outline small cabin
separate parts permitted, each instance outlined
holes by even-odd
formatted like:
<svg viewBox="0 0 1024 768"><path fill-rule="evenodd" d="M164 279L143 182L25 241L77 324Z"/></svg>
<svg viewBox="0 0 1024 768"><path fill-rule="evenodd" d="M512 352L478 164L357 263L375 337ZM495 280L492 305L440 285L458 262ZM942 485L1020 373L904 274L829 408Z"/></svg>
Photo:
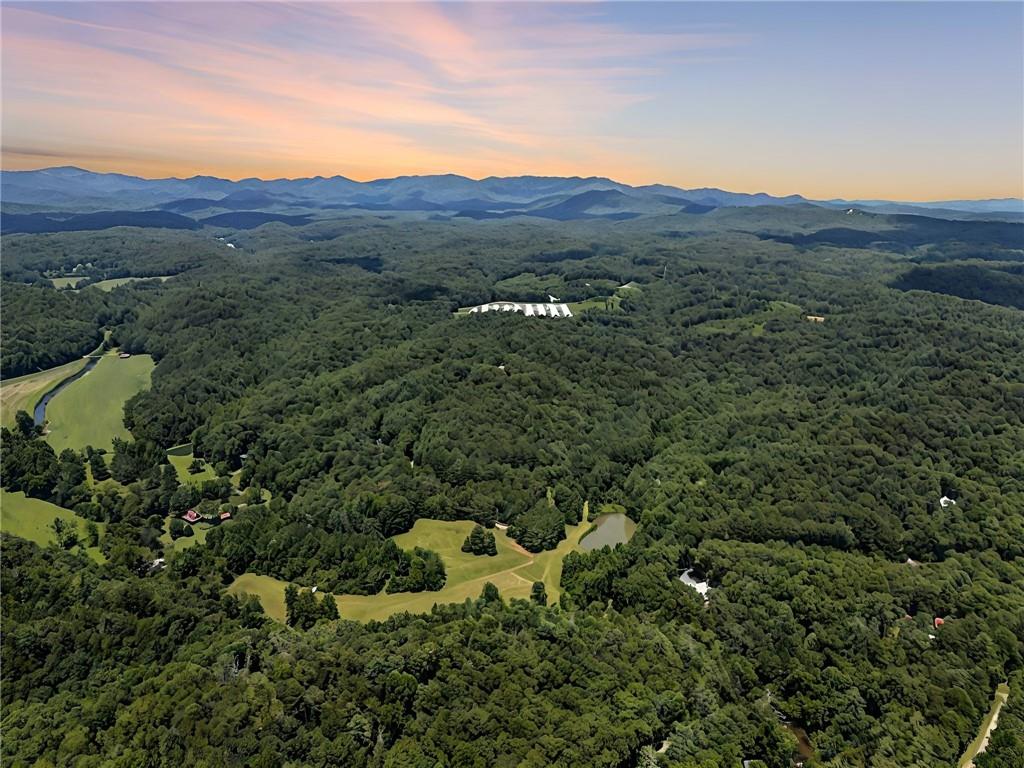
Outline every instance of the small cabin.
<svg viewBox="0 0 1024 768"><path fill-rule="evenodd" d="M202 519L200 514L194 509L190 509L183 515L183 519L190 524L194 524Z"/></svg>
<svg viewBox="0 0 1024 768"><path fill-rule="evenodd" d="M825 323L825 317L816 315L806 315L805 317L809 322L816 323Z"/></svg>
<svg viewBox="0 0 1024 768"><path fill-rule="evenodd" d="M131 357L131 353L126 352L122 352L117 356L121 359L127 359Z"/></svg>
<svg viewBox="0 0 1024 768"><path fill-rule="evenodd" d="M219 520L224 521L231 519L232 515L230 511L225 510L219 514Z"/></svg>
<svg viewBox="0 0 1024 768"><path fill-rule="evenodd" d="M945 623L943 617L935 617L933 623L934 628L937 629Z"/></svg>

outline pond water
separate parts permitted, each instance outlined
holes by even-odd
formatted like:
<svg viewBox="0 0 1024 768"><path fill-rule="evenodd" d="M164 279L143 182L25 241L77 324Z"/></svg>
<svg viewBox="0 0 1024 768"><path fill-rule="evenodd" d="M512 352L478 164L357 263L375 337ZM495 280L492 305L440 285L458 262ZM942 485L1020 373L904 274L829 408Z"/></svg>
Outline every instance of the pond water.
<svg viewBox="0 0 1024 768"><path fill-rule="evenodd" d="M79 379L95 367L98 363L101 357L97 356L88 358L84 367L72 376L62 381L55 387L43 395L43 396L34 408L33 417L35 425L43 425L45 422L45 415L46 407L51 399L68 386Z"/></svg>
<svg viewBox="0 0 1024 768"><path fill-rule="evenodd" d="M580 548L589 552L607 545L612 547L629 541L636 529L636 523L623 513L614 513L601 515L594 519L595 529L585 535L580 542Z"/></svg>

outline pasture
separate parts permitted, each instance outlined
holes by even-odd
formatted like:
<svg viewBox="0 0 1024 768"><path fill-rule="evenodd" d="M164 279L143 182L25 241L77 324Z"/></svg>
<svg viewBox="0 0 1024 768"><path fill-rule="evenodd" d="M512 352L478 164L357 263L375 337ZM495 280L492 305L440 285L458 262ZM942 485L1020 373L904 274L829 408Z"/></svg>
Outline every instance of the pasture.
<svg viewBox="0 0 1024 768"><path fill-rule="evenodd" d="M503 531L493 528L498 552L496 556L478 556L462 552L460 547L474 525L471 521L418 520L410 531L393 538L402 549L410 550L416 546L432 549L440 555L445 565L448 580L440 591L367 595L335 595L342 618L362 621L383 620L400 612L427 613L435 604L458 603L478 597L487 581L493 583L499 590L503 599L528 599L534 581L544 581L550 605L558 601L563 558L570 552L578 549L580 540L589 527L588 508L585 504L583 522L566 530L567 536L556 549L535 554L527 552ZM287 582L272 577L253 574L242 574L227 588L230 594L250 593L258 596L267 614L279 621L284 621L284 592Z"/></svg>
<svg viewBox="0 0 1024 768"><path fill-rule="evenodd" d="M34 542L44 547L56 541L56 536L51 526L54 520L58 518L77 528L81 539L85 538L87 521L68 510L45 501L27 497L23 493L0 490L0 530ZM98 562L104 562L105 558L98 547L89 547L84 550L89 557ZM97 523L102 537L105 525Z"/></svg>
<svg viewBox="0 0 1024 768"><path fill-rule="evenodd" d="M47 431L46 439L58 453L65 448L79 450L88 445L111 450L113 438L132 439L123 422L123 408L126 401L138 392L148 388L154 364L149 355L136 355L127 359L119 359L116 352L106 354L94 368L51 399L46 409Z"/></svg>
<svg viewBox="0 0 1024 768"><path fill-rule="evenodd" d="M42 396L62 381L78 372L85 364L85 359L78 359L57 367L0 382L0 411L2 411L2 425L10 427L14 425L16 412L21 409L31 414L36 404Z"/></svg>

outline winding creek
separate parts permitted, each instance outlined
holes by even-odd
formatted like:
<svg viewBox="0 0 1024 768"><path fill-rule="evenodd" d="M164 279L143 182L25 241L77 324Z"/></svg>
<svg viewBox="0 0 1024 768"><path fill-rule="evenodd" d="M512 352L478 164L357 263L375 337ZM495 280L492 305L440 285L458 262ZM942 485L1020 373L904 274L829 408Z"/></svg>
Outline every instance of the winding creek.
<svg viewBox="0 0 1024 768"><path fill-rule="evenodd" d="M79 371L58 383L58 384L43 395L35 406L33 412L33 417L35 425L45 425L45 418L46 408L51 399L68 386L82 377L94 368L98 363L103 355L91 355L87 357L85 366Z"/></svg>

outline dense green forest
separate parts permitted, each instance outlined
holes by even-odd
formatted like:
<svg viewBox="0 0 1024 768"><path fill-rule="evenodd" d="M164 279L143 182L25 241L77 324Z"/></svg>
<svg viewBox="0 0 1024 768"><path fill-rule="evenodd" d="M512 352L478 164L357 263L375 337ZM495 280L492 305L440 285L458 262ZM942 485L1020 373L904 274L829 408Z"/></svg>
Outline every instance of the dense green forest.
<svg viewBox="0 0 1024 768"><path fill-rule="evenodd" d="M1008 274L1022 247L1020 225L927 228L921 217L853 217L820 209L749 209L618 222L445 221L357 216L233 232L237 253L203 233L123 230L9 237L18 257L4 274L3 293L48 322L4 322L3 343L16 339L30 365L58 364L109 329L110 344L157 359L151 388L127 402L124 419L135 440L115 442L113 455L54 453L29 426L3 435L4 487L51 500L105 526L100 565L75 552L3 538L3 755L11 764L135 765L597 766L736 767L745 759L784 768L798 756L794 729L806 729L812 746L804 764L834 768L953 765L977 731L997 684L1010 680L1012 697L981 768L1012 764L1024 661L1024 327L1016 283L966 301L920 277L923 269ZM446 582L444 562L428 548L403 551L391 539L421 518L476 521L467 551L489 554L497 521L529 552L551 550L579 520L585 503L620 505L639 525L628 545L567 555L559 600L504 601L492 585L468 603L364 625L331 615L329 594L437 590ZM119 275L175 274L171 281L73 293L27 284L71 265L70 242ZM166 518L205 500L214 508L232 496L231 474L251 504L189 548L165 550ZM224 586L248 571L328 593L292 592L286 626L270 620L255 600L224 595ZM565 301L597 299L568 320L508 314L456 315L457 309L500 298L543 300L553 290ZM191 487L167 463L166 448L189 442L221 479ZM688 568L710 581L708 602L677 577Z"/></svg>

